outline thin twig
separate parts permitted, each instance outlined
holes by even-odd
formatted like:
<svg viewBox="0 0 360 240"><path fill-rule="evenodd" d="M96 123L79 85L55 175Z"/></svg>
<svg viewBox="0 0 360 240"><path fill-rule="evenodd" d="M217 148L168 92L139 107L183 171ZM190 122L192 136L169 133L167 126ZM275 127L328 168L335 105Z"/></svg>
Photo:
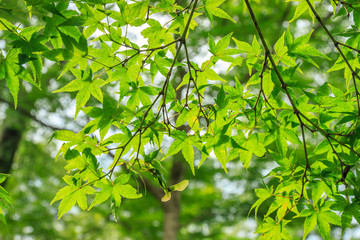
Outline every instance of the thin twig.
<svg viewBox="0 0 360 240"><path fill-rule="evenodd" d="M353 83L355 88L355 92L357 100L358 112L358 117L360 117L360 105L359 96L360 94L358 90L356 82L355 77L360 80L360 77L353 68L345 56L343 52L339 46L340 45L347 47L349 47L350 46L341 43L335 39L323 22L321 18L318 14L315 9L312 5L309 0L306 0L307 3L309 7L315 16L317 20L326 33L329 37L340 54L347 66L351 72L353 77ZM353 48L349 48L353 50L355 49Z"/></svg>

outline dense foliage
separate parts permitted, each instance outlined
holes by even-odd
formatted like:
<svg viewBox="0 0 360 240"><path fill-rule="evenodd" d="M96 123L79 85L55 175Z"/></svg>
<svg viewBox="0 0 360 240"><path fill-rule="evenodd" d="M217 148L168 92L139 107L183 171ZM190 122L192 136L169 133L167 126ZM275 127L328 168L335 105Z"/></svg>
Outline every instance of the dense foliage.
<svg viewBox="0 0 360 240"><path fill-rule="evenodd" d="M330 239L330 225L341 226L343 232L351 226L353 218L360 223L359 125L360 105L358 86L360 79L358 74L360 45L360 5L357 1L317 0L286 1L298 3L292 17L287 18L287 29L278 36L267 36L252 7L260 1L241 1L245 17L251 21L255 35L250 39L240 39L241 30L235 29L218 39L209 32L207 53L199 59L196 55L204 46L192 43L192 35L207 20L212 27L218 17L229 23L236 23L236 19L221 8L225 0L192 0L184 5L171 0L155 1L95 0L81 1L66 1L28 0L26 4L28 18L42 18L41 24L23 27L0 17L0 29L8 47L1 51L0 78L5 79L16 109L20 86L24 80L40 90L43 65L48 60L61 66L59 81L71 79L52 94L67 92L77 100L73 118L86 115L88 120L81 131L59 130L52 137L64 142L57 154L67 161L66 174L63 179L67 185L58 191L52 202L60 201L58 215L59 219L77 204L83 211L110 200L112 213L116 217L123 199L141 199L145 183L143 174L151 175L163 191L162 202L170 201L173 191L182 191L188 186L188 179L171 185L166 181L163 164L172 156L181 152L193 174L211 157L216 157L226 173L228 162L240 161L245 169L261 158L273 163L263 187L255 190L258 199L251 208L256 214L261 204L266 202L270 205L257 231L263 239L292 239L286 226L296 218L304 218L304 239L316 226L323 239ZM293 22L309 16L318 27L300 36L293 31ZM324 12L323 6L332 6L334 18L344 26L332 30L320 14ZM312 43L313 31L324 31L323 40ZM113 161L107 165L101 162L102 155L110 155ZM9 208L11 200L1 188L1 200L6 199ZM226 66L226 72L231 78L222 76L219 66ZM144 40L139 42L140 36L131 36L131 31L139 31ZM266 39L276 37L273 49ZM316 71L323 77L308 78ZM243 76L245 69L250 77L245 81ZM328 68L322 62L331 62Z"/></svg>

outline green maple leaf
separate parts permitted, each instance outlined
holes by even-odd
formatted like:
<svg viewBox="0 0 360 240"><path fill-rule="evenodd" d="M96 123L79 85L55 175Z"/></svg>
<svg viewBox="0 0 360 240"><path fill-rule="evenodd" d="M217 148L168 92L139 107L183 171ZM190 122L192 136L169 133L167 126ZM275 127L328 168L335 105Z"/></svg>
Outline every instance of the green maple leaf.
<svg viewBox="0 0 360 240"><path fill-rule="evenodd" d="M258 239L263 240L275 240L288 239L292 239L292 238L289 233L285 227L286 224L290 222L291 221L286 220L282 220L281 224L274 221L274 220L270 218L266 218L264 223L260 226L258 228L255 233L262 233L262 236Z"/></svg>
<svg viewBox="0 0 360 240"><path fill-rule="evenodd" d="M112 99L105 97L103 100L103 108L95 107L87 107L82 110L90 117L95 119L91 121L84 127L86 133L90 134L98 129L100 129L100 136L102 140L108 131L111 125L114 121L119 120L120 122L120 116L123 111L123 109L121 108L117 108L116 105L117 105L115 101L111 101Z"/></svg>
<svg viewBox="0 0 360 240"><path fill-rule="evenodd" d="M82 75L80 79L76 79L72 81L62 88L57 90L53 91L53 93L64 92L71 92L78 91L76 98L76 105L75 120L77 116L77 115L82 107L86 104L89 99L91 95L101 102L102 104L103 100L103 96L102 92L100 88L103 84L103 80L99 79L92 79L92 70L88 67L84 72L83 70L81 75Z"/></svg>
<svg viewBox="0 0 360 240"><path fill-rule="evenodd" d="M86 194L93 194L96 192L92 187L88 186L81 188L70 193L70 194L63 198L59 205L58 218L59 219L66 213L71 210L73 206L77 203L82 210L88 209L87 208L87 203ZM53 201L54 202L55 198Z"/></svg>
<svg viewBox="0 0 360 240"><path fill-rule="evenodd" d="M137 193L137 190L130 185L125 183L129 180L130 176L129 174L123 174L116 179L114 185L108 185L100 191L97 194L94 200L91 205L90 204L89 210L93 207L105 201L110 198L111 195L115 203L116 207L120 207L122 198L134 199L141 198L142 194Z"/></svg>
<svg viewBox="0 0 360 240"><path fill-rule="evenodd" d="M327 203L321 204L323 205L317 204L319 209L314 208L312 205L308 205L309 207L308 209L304 209L300 214L301 216L306 217L304 225L304 232L303 239L307 238L306 237L315 227L317 224L319 232L323 238L324 239L330 239L330 224L341 226L341 218L337 214L330 210L330 208L333 203L329 202L325 202Z"/></svg>
<svg viewBox="0 0 360 240"><path fill-rule="evenodd" d="M233 23L237 23L235 21L228 13L218 7L226 0L207 0L205 3L205 12L211 23L213 26L213 15L214 15L220 18L227 19L233 22Z"/></svg>
<svg viewBox="0 0 360 240"><path fill-rule="evenodd" d="M186 138L182 147L182 153L186 161L187 161L191 168L193 175L195 175L194 162L194 152L193 147L192 140L189 136L188 138Z"/></svg>
<svg viewBox="0 0 360 240"><path fill-rule="evenodd" d="M313 31L294 39L291 32L290 33L290 29L288 29L285 34L285 43L288 48L288 53L290 57L298 56L299 57L310 63L316 67L319 68L319 66L313 61L311 57L315 57L324 58L328 60L332 60L329 57L322 53L320 51L308 44L309 41L313 32Z"/></svg>

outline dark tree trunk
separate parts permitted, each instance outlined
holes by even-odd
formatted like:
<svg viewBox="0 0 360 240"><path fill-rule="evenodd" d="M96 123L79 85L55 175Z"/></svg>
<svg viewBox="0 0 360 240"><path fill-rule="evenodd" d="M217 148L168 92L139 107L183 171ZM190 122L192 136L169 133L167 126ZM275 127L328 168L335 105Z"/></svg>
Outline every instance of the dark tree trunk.
<svg viewBox="0 0 360 240"><path fill-rule="evenodd" d="M22 137L24 131L26 127L26 119L23 115L18 112L16 112L13 108L9 107L6 111L6 117L3 122L3 126L1 126L0 131L0 173L10 174L11 170L14 160L15 155Z"/></svg>
<svg viewBox="0 0 360 240"><path fill-rule="evenodd" d="M181 192L175 192L171 193L171 199L167 202L163 203L164 214L163 235L163 240L177 240L180 227L180 216L181 196ZM170 175L170 186L180 182L184 180L184 176L186 171L185 162L184 158L181 152L178 152L173 158L174 163L173 163ZM178 68L177 74L182 79L186 72L183 68ZM181 87L176 93L177 99L181 100L181 93L185 87ZM177 129L187 132L190 130L188 126L181 126ZM175 117L175 123L177 118Z"/></svg>
<svg viewBox="0 0 360 240"><path fill-rule="evenodd" d="M9 127L5 127L3 130L0 143L0 173L6 173L6 174L10 172L14 159L15 154L21 139L22 132L18 129Z"/></svg>
<svg viewBox="0 0 360 240"><path fill-rule="evenodd" d="M168 202L164 204L164 221L163 236L163 240L176 240L177 238L178 233L179 229L180 206L180 202L179 197L180 199L180 194L181 193L177 192L172 194L172 198Z"/></svg>
<svg viewBox="0 0 360 240"><path fill-rule="evenodd" d="M164 213L163 238L163 240L177 240L180 224L180 208L181 192L172 192L171 199L167 202L163 203ZM184 175L185 171L182 155L179 153L176 155L178 160L174 160L174 162L171 170L171 174L170 185L175 184L183 180Z"/></svg>

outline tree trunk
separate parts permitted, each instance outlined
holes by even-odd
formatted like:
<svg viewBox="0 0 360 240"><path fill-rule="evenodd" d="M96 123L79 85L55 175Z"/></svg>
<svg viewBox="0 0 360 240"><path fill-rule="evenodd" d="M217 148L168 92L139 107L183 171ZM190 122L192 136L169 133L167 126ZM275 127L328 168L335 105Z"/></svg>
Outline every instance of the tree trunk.
<svg viewBox="0 0 360 240"><path fill-rule="evenodd" d="M17 129L9 127L6 127L3 131L0 144L0 173L9 173L14 160L14 157L20 141L22 133Z"/></svg>
<svg viewBox="0 0 360 240"><path fill-rule="evenodd" d="M14 160L15 155L22 137L23 131L25 129L26 123L24 116L17 112L12 109L7 109L6 114L6 118L4 119L2 128L0 130L1 135L0 140L0 173L4 173L6 174L10 173Z"/></svg>
<svg viewBox="0 0 360 240"><path fill-rule="evenodd" d="M163 235L163 240L177 240L180 227L180 216L181 196L181 192L176 191L171 193L171 199L167 202L163 203L164 214ZM178 183L183 180L186 170L186 168L184 164L185 160L181 152L179 152L173 156L173 163L170 175L170 186ZM176 75L181 79L185 76L186 72L183 67L179 66L176 70ZM183 86L176 91L176 98L181 101L181 93L185 86ZM187 132L190 130L189 126L181 126L177 129ZM176 82L175 77L172 83L175 90L177 87L180 82ZM179 63L183 58L183 57L180 50L178 58ZM176 0L177 4L181 5L181 1ZM176 123L177 116L175 116L174 120ZM176 38L181 36L177 35Z"/></svg>
<svg viewBox="0 0 360 240"><path fill-rule="evenodd" d="M181 193L177 192L172 194L172 198L168 202L164 204L164 221L163 236L163 240L176 240L177 238L178 233L179 229L180 206L180 201L179 203L180 198L180 194Z"/></svg>
<svg viewBox="0 0 360 240"><path fill-rule="evenodd" d="M171 199L167 202L163 203L164 215L163 236L163 240L177 240L180 224L180 208L181 192L176 192L171 193ZM181 153L178 153L175 160L171 170L171 174L170 185L176 184L182 180L184 176L185 170Z"/></svg>
<svg viewBox="0 0 360 240"><path fill-rule="evenodd" d="M180 226L180 216L181 196L181 192L176 191L171 193L171 199L167 202L163 203L164 214L163 235L163 240L177 240ZM183 165L185 161L181 151L173 156L173 163L170 175L170 186L178 183L183 180L187 168ZM183 68L179 67L177 73L182 79L186 72ZM185 87L181 87L176 93L177 99L181 99L181 92ZM188 126L181 126L177 129L187 132L190 130ZM176 115L175 120L176 123L177 116Z"/></svg>

